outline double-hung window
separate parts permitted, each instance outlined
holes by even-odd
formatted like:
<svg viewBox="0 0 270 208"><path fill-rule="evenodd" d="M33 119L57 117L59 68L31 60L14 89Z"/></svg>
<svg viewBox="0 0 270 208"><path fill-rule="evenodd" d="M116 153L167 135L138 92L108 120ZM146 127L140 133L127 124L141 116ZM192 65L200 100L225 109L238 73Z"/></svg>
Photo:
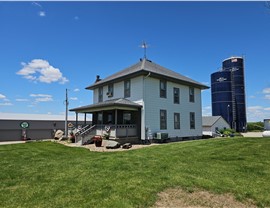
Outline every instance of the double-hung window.
<svg viewBox="0 0 270 208"><path fill-rule="evenodd" d="M174 102L175 104L179 104L180 103L179 99L180 101L180 92L179 88L173 88L173 92Z"/></svg>
<svg viewBox="0 0 270 208"><path fill-rule="evenodd" d="M166 98L167 84L165 80L160 80L160 97L162 98Z"/></svg>
<svg viewBox="0 0 270 208"><path fill-rule="evenodd" d="M108 86L108 90L107 95L109 97L113 97L113 84L109 84Z"/></svg>
<svg viewBox="0 0 270 208"><path fill-rule="evenodd" d="M190 112L190 129L195 129L195 113L194 112Z"/></svg>
<svg viewBox="0 0 270 208"><path fill-rule="evenodd" d="M174 129L180 129L180 113L174 113Z"/></svg>
<svg viewBox="0 0 270 208"><path fill-rule="evenodd" d="M195 102L195 97L194 88L193 87L189 87L189 102Z"/></svg>
<svg viewBox="0 0 270 208"><path fill-rule="evenodd" d="M125 82L124 80L124 96L125 98L130 97L130 88L131 88L130 84L130 80L126 80Z"/></svg>
<svg viewBox="0 0 270 208"><path fill-rule="evenodd" d="M99 87L98 90L98 102L103 102L103 87Z"/></svg>
<svg viewBox="0 0 270 208"><path fill-rule="evenodd" d="M167 129L167 114L166 110L160 110L160 129L163 130Z"/></svg>

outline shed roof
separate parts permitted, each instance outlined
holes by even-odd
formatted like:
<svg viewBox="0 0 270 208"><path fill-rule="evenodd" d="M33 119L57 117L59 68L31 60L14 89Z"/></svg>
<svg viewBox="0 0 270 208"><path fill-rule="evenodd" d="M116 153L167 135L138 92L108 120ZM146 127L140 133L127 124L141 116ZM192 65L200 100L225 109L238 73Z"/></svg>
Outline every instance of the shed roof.
<svg viewBox="0 0 270 208"><path fill-rule="evenodd" d="M90 89L92 90L98 87L109 83L114 81L120 81L125 79L129 77L132 77L140 75L148 75L155 77L160 77L179 83L187 84L195 86L201 89L208 89L209 87L203 84L180 74L171 70L157 64L149 60L145 59L141 59L139 62L129 67L103 79L87 87L86 88L86 89Z"/></svg>
<svg viewBox="0 0 270 208"><path fill-rule="evenodd" d="M203 116L202 119L202 126L212 126L221 118L223 117L220 116Z"/></svg>

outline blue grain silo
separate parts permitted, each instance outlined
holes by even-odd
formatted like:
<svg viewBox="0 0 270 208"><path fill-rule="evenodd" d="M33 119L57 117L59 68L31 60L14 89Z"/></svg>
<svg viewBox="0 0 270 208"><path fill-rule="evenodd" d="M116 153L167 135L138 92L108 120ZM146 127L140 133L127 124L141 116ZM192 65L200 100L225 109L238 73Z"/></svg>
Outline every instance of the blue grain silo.
<svg viewBox="0 0 270 208"><path fill-rule="evenodd" d="M222 63L222 69L219 71L211 74L211 83L212 105L212 116L222 116L230 125L234 129L239 132L246 131L246 114L245 93L244 70L244 62L242 57L230 57L232 58L225 59Z"/></svg>

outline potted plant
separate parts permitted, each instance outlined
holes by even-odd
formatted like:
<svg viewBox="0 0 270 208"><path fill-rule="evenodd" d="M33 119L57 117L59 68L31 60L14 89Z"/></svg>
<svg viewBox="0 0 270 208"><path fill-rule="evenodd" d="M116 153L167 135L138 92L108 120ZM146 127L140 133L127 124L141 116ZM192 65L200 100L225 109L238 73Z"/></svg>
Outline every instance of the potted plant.
<svg viewBox="0 0 270 208"><path fill-rule="evenodd" d="M73 132L71 132L69 137L69 141L72 143L75 143L75 136Z"/></svg>
<svg viewBox="0 0 270 208"><path fill-rule="evenodd" d="M96 147L101 147L102 143L102 136L99 136L97 135L92 138L92 139Z"/></svg>
<svg viewBox="0 0 270 208"><path fill-rule="evenodd" d="M108 140L110 136L109 133L105 133L105 135L104 133L102 137L104 138L102 139L107 139Z"/></svg>
<svg viewBox="0 0 270 208"><path fill-rule="evenodd" d="M111 127L109 126L105 126L105 133L103 135L103 139L109 139L110 135L110 133Z"/></svg>

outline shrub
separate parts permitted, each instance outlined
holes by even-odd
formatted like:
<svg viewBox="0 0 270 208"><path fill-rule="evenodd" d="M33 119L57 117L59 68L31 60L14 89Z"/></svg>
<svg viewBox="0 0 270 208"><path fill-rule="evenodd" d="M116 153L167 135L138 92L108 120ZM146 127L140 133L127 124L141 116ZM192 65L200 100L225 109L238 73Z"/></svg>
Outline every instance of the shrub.
<svg viewBox="0 0 270 208"><path fill-rule="evenodd" d="M263 131L264 127L264 123L262 122L248 122L247 125L247 131Z"/></svg>

